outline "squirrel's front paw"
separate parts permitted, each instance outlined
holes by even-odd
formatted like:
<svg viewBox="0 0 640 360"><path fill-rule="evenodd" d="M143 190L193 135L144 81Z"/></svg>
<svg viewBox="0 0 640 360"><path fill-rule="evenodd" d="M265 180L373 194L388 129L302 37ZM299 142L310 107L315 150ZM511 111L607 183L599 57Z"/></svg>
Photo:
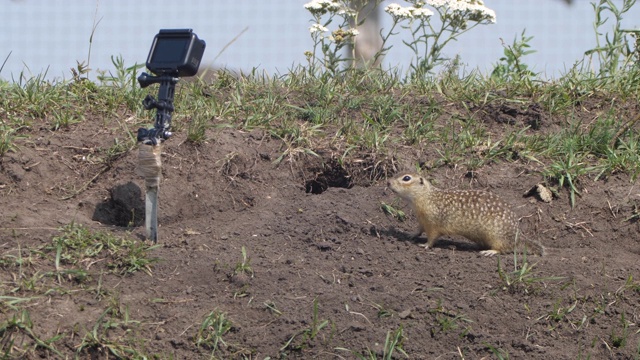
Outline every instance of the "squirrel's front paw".
<svg viewBox="0 0 640 360"><path fill-rule="evenodd" d="M480 251L481 254L488 257L493 256L500 253L496 250L483 250L485 251Z"/></svg>

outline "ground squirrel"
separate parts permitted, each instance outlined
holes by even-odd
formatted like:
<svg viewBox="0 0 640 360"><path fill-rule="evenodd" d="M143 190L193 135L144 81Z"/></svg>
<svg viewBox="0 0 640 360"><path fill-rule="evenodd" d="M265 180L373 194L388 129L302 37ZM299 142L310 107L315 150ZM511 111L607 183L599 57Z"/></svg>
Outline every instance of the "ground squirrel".
<svg viewBox="0 0 640 360"><path fill-rule="evenodd" d="M413 237L418 237L424 232L427 236L426 248L432 248L440 236L447 235L459 235L471 240L486 250L480 252L487 257L497 254L512 253L516 248L522 252L522 244L526 247L527 254L544 255L544 249L541 244L533 241L525 241L517 237L518 229L518 220L515 214L506 203L492 193L481 190L440 190L434 187L420 175L406 174L388 182L389 188L412 205L419 223L419 230Z"/></svg>

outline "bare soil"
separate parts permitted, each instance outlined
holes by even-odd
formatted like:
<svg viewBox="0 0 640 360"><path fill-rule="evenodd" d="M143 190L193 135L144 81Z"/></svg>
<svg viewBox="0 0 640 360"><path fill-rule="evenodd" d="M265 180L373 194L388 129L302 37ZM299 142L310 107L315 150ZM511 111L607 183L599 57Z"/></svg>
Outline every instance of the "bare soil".
<svg viewBox="0 0 640 360"><path fill-rule="evenodd" d="M278 164L273 163L287 148L261 130L210 130L206 144L193 145L180 133L163 144L163 178L160 189L159 246L149 254L159 259L150 269L123 276L105 271L104 264L81 264L92 275L72 291L21 290L4 295L27 297L39 295L27 305L36 336L47 339L60 334L64 335L53 345L66 356L73 357L85 334L104 318L107 302L117 298L121 309L127 309L132 326L106 330L104 337L160 358L188 359L211 358L212 348L195 346L194 338L204 318L213 311L226 314L232 325L214 355L224 359L247 358L353 359L370 351L381 359L387 335L402 330L401 347L411 359L497 358L498 354L516 359L636 359L640 356L638 326L640 319L640 224L638 220L639 187L624 173L596 180L585 177L578 183L581 193L573 210L565 188L548 204L524 193L542 181L539 164L519 160L488 164L472 172L454 165L433 167L422 173L441 188L489 189L508 201L521 218L522 235L541 241L548 255L527 257L531 269L525 282L514 280L514 256L483 257L472 243L462 238L442 238L434 249L426 250L408 237L418 226L410 209L386 189L386 177L414 169L417 163L429 164L436 155L434 143L416 147L392 145L386 158L352 150L346 162L337 161L345 150L331 146L313 149L320 157L293 152ZM37 127L22 130L18 151L6 154L0 164L0 253L17 255L25 249L41 247L60 234L60 227L73 222L121 236L144 239L144 181L136 175L137 151L130 151L114 159L109 166L94 161L96 149L106 149L123 136L118 128L96 132L105 122L92 118L58 131ZM514 113L496 107L486 118L494 139L515 125L527 121L538 126L527 131L553 131L560 126L534 109ZM82 350L80 358L109 358L106 343ZM404 223L382 212L380 203L394 204L409 215ZM4 285L20 277L20 269L6 266L0 273ZM251 271L236 274L244 246ZM45 271L53 266L51 258L36 259L33 268ZM15 315L9 308L0 308L0 323ZM40 347L28 356L57 357ZM15 346L33 341L26 335ZM393 358L406 358L396 349ZM518 269L525 259L518 256ZM110 295L101 296L98 287Z"/></svg>

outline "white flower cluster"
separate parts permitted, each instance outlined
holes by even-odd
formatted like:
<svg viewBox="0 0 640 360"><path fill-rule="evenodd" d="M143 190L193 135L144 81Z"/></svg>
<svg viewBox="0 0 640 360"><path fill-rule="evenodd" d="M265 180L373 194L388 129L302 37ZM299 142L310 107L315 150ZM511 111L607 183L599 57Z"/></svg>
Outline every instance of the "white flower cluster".
<svg viewBox="0 0 640 360"><path fill-rule="evenodd" d="M309 30L312 34L316 32L325 32L329 31L328 28L327 28L320 24L316 23L314 24L312 24L309 28Z"/></svg>
<svg viewBox="0 0 640 360"><path fill-rule="evenodd" d="M389 13L395 20L406 19L414 19L412 18L421 19L426 19L434 14L431 10L424 8L411 6L407 7L403 7L395 3L392 3L385 7L385 12Z"/></svg>
<svg viewBox="0 0 640 360"><path fill-rule="evenodd" d="M427 4L437 8L442 7L446 7L455 13L462 14L468 14L470 20L479 21L487 20L492 23L496 23L496 15L494 10L487 8L482 0L427 0Z"/></svg>
<svg viewBox="0 0 640 360"><path fill-rule="evenodd" d="M350 29L346 31L347 35L352 36L356 36L360 34L358 30L353 28L351 29Z"/></svg>
<svg viewBox="0 0 640 360"><path fill-rule="evenodd" d="M434 7L441 7L446 6L449 4L450 0L427 0L427 4Z"/></svg>
<svg viewBox="0 0 640 360"><path fill-rule="evenodd" d="M327 0L313 0L303 6L313 14L321 15L330 12L335 12L341 10L341 6L337 1Z"/></svg>
<svg viewBox="0 0 640 360"><path fill-rule="evenodd" d="M385 11L394 17L394 19L400 19L411 18L411 12L406 8L401 7L400 5L396 3L392 3L385 7Z"/></svg>

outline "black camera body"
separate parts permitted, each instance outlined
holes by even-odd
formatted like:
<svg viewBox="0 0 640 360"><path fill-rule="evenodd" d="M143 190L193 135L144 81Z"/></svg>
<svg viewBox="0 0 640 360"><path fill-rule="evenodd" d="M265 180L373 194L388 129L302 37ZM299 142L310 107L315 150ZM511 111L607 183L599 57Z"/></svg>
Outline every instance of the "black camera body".
<svg viewBox="0 0 640 360"><path fill-rule="evenodd" d="M199 39L192 29L161 29L154 39L146 63L148 70L159 76L166 75L178 77L185 77L194 76L197 72L206 46L205 41Z"/></svg>

